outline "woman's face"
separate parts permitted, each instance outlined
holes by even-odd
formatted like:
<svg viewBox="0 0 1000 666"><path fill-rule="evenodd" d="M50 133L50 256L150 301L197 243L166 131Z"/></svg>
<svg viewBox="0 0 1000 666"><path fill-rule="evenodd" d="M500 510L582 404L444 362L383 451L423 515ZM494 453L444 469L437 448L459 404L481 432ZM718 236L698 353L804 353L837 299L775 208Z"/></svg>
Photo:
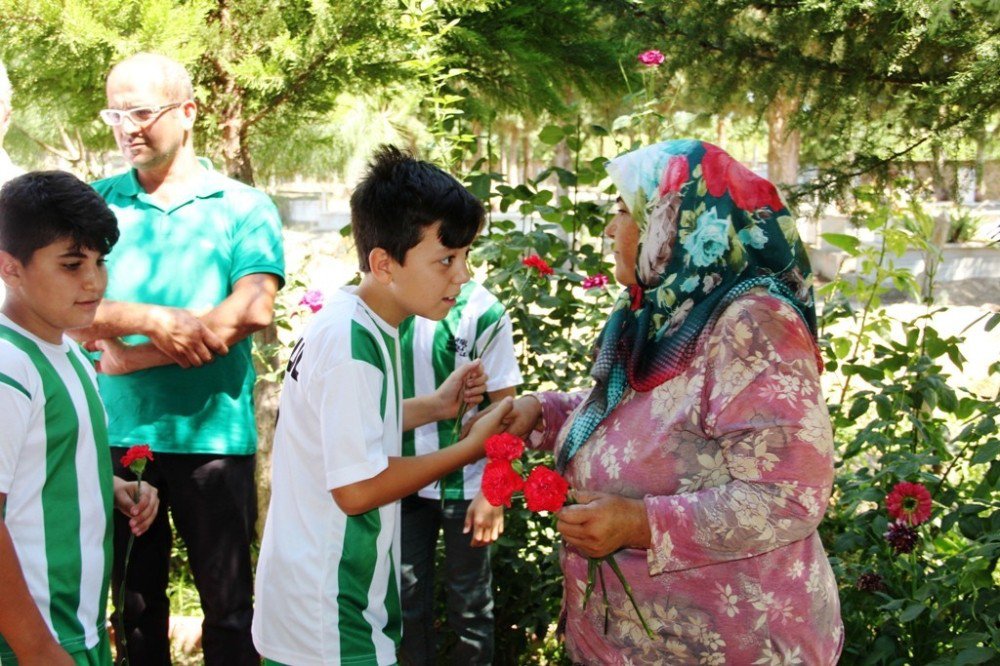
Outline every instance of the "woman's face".
<svg viewBox="0 0 1000 666"><path fill-rule="evenodd" d="M617 213L608 224L605 229L605 235L613 241L613 246L615 262L615 276L617 281L624 286L632 285L637 283L636 274L637 259L639 243L639 229L637 224L633 219L626 205L622 200L618 199L617 203L618 209Z"/></svg>

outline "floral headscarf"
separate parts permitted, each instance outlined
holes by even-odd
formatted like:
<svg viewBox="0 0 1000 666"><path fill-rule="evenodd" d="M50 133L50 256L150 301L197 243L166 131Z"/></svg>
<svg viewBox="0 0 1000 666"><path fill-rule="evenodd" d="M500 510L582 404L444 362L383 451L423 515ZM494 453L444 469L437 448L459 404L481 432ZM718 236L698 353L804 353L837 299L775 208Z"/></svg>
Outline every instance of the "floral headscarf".
<svg viewBox="0 0 1000 666"><path fill-rule="evenodd" d="M726 306L754 287L764 287L796 309L815 338L816 325L811 268L791 215L772 183L754 174L717 146L693 140L672 140L639 149L612 160L606 169L641 231L636 270L638 283L623 291L597 341L596 359L591 371L596 386L575 419L556 463L560 471L621 399L627 386L646 392L684 372L693 360L703 333L710 331Z"/></svg>

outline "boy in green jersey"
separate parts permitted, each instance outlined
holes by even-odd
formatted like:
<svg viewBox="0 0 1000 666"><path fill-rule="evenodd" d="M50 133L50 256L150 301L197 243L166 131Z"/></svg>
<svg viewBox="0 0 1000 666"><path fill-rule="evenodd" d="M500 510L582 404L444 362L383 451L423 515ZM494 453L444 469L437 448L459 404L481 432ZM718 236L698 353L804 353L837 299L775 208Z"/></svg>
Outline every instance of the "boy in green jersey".
<svg viewBox="0 0 1000 666"><path fill-rule="evenodd" d="M108 282L104 258L119 237L115 216L93 189L67 172L32 172L9 181L0 191L0 273L7 291L0 316L0 486L0 664L61 666L65 664L109 664L111 660L105 617L111 560L111 504L130 517L130 528L139 536L154 519L159 504L156 489L144 483L139 503L133 501L137 485L112 476L104 408L97 392L93 367L81 347L65 335L66 330L91 324Z"/></svg>
<svg viewBox="0 0 1000 666"><path fill-rule="evenodd" d="M402 457L402 431L455 416L471 392L481 401L486 379L478 361L456 369L434 393L404 401L400 378L399 325L414 313L436 321L448 315L469 276L465 258L485 216L481 204L451 176L392 147L384 147L376 155L351 198L352 226L363 276L359 288L334 292L312 319L292 353L285 377L272 456L272 493L256 575L256 605L253 623L254 642L266 662L307 666L387 666L396 663L401 629L400 588L399 499L483 456L485 438L497 431L512 402L508 398L474 426L467 437L454 445L426 455Z"/></svg>

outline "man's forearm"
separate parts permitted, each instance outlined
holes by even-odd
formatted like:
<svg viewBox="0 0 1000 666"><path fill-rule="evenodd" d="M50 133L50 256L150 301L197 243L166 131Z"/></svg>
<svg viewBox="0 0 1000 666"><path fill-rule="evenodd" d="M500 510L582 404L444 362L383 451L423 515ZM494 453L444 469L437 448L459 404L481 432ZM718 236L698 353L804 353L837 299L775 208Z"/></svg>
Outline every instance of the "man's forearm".
<svg viewBox="0 0 1000 666"><path fill-rule="evenodd" d="M93 323L86 327L69 330L68 334L77 341L82 342L101 339L114 338L135 334L147 334L152 323L153 313L153 308L158 307L146 304L104 300L98 307Z"/></svg>

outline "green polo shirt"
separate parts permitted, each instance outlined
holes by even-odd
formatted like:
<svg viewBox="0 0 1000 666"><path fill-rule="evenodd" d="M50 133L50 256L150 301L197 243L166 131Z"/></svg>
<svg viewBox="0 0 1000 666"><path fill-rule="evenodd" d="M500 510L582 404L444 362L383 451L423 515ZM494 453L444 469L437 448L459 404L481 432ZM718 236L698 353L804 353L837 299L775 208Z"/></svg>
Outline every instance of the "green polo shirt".
<svg viewBox="0 0 1000 666"><path fill-rule="evenodd" d="M139 184L134 169L92 184L117 216L121 237L108 257L109 281L106 299L184 308L199 313L215 307L232 293L233 285L242 277L257 273L271 273L284 282L284 265L280 217L267 194L208 169L189 198L166 209L154 202ZM230 346L230 352L199 368L183 369L173 364L120 376L99 375L99 388L109 415L109 437L112 447L148 443L155 452L242 455L256 452L256 434L252 395L255 378L251 357L251 338ZM129 344L149 341L143 335L127 336Z"/></svg>

